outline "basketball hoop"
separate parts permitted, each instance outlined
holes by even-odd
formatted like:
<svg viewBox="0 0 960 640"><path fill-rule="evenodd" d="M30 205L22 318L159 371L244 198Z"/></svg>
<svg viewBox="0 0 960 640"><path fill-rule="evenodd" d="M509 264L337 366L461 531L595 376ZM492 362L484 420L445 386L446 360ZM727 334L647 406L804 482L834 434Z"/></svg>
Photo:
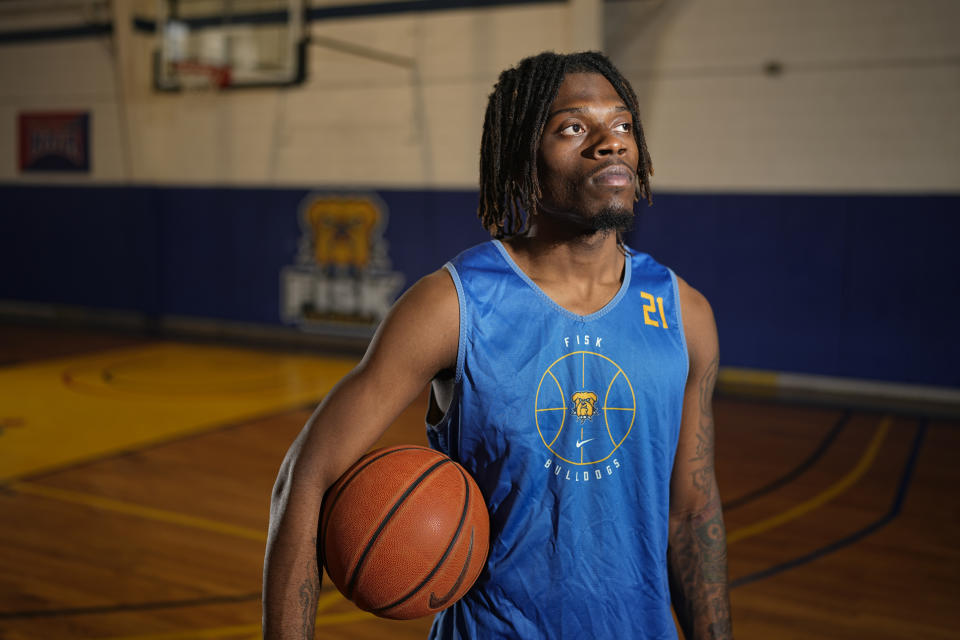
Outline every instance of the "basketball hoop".
<svg viewBox="0 0 960 640"><path fill-rule="evenodd" d="M153 0L157 7L155 18L156 47L152 60L154 89L159 91L188 92L192 90L215 91L245 87L274 87L295 85L304 82L307 57L305 20L307 0Z"/></svg>
<svg viewBox="0 0 960 640"><path fill-rule="evenodd" d="M232 68L228 65L217 65L198 62L194 60L181 60L170 63L173 77L177 79L180 89L222 89L229 88L232 83Z"/></svg>

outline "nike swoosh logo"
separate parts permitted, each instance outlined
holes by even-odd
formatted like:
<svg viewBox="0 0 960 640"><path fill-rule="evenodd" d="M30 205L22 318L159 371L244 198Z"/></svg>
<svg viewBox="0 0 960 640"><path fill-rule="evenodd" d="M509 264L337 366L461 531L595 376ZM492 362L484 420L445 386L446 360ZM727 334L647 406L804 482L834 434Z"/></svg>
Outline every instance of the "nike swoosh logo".
<svg viewBox="0 0 960 640"><path fill-rule="evenodd" d="M585 444L595 439L596 438L589 438L591 439L582 440L582 441L578 440L576 443L576 447L579 449L580 448Z"/></svg>
<svg viewBox="0 0 960 640"><path fill-rule="evenodd" d="M429 598L429 606L432 610L441 607L447 604L459 589L465 577L471 561L474 543L474 530L472 527L466 559L459 575L456 580L455 584L451 588L447 594L439 598L431 591Z"/></svg>

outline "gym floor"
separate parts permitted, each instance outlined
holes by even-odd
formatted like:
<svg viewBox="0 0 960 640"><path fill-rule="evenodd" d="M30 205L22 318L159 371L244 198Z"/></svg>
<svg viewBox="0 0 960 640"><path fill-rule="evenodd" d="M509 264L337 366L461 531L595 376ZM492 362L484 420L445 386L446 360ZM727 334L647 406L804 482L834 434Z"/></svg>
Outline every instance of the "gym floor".
<svg viewBox="0 0 960 640"><path fill-rule="evenodd" d="M270 490L283 454L317 402L358 357L147 339L133 334L0 324L0 640L61 638L131 640L259 639L260 583ZM743 639L955 638L960 621L960 466L960 421L897 413L719 395L715 403L718 478L726 507L732 603L736 636ZM430 619L401 622L377 619L354 608L325 580L318 610L316 638L425 638ZM408 408L378 444L425 443L422 420L425 395Z"/></svg>

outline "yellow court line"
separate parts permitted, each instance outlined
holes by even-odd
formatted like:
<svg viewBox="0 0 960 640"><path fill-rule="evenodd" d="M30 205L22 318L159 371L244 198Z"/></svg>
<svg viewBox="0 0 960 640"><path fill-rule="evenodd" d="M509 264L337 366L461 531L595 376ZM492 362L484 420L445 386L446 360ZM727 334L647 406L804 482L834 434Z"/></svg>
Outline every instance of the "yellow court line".
<svg viewBox="0 0 960 640"><path fill-rule="evenodd" d="M318 619L321 613L337 602L345 599L339 591L335 588L334 588L319 596L317 604Z"/></svg>
<svg viewBox="0 0 960 640"><path fill-rule="evenodd" d="M113 636L99 640L204 640L252 634L251 639L261 638L261 624L250 624L212 628L188 630L155 634L128 636ZM315 621L315 627L326 626L353 622L372 617L373 614L360 610L329 614L319 614ZM326 594L342 597L337 591Z"/></svg>
<svg viewBox="0 0 960 640"><path fill-rule="evenodd" d="M203 640L253 634L252 638L261 638L261 624L250 624L225 627L181 631L156 634L128 636L113 636L99 640ZM358 610L358 611L318 616L315 622L315 627L326 626L356 621L367 618L372 617L372 614Z"/></svg>
<svg viewBox="0 0 960 640"><path fill-rule="evenodd" d="M260 624L243 625L195 630L131 636L112 636L101 640L189 640L212 639L258 633L261 628Z"/></svg>
<svg viewBox="0 0 960 640"><path fill-rule="evenodd" d="M874 435L867 448L855 467L836 483L817 495L777 515L730 532L727 537L728 544L755 536L794 520L834 499L847 490L869 470L875 460L876 456L888 433L892 423L891 416L885 416L878 426Z"/></svg>
<svg viewBox="0 0 960 640"><path fill-rule="evenodd" d="M357 621L368 618L374 617L373 614L357 609L359 610L333 614L329 614L318 616L315 622L315 626L325 626Z"/></svg>
<svg viewBox="0 0 960 640"><path fill-rule="evenodd" d="M179 513L106 498L90 494L23 482L19 482L8 487L18 492L63 501L150 519L258 541L265 541L266 535L261 531ZM212 639L249 634L259 634L261 628L259 624L254 624L145 635L112 637L108 640L195 640ZM318 600L315 626L327 626L357 621L373 616L370 613L360 610L326 614L322 612L344 598L336 589L324 593Z"/></svg>
<svg viewBox="0 0 960 640"><path fill-rule="evenodd" d="M179 525L262 542L266 540L266 535L262 531L166 510L154 508L80 492L55 488L26 482L18 482L8 486L11 489L18 492L125 514L162 522Z"/></svg>

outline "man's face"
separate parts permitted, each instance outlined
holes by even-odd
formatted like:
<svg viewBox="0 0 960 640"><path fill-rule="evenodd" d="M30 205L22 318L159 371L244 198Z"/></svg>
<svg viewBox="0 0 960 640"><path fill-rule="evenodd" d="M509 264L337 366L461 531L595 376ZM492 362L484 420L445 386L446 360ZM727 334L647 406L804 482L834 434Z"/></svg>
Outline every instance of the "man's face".
<svg viewBox="0 0 960 640"><path fill-rule="evenodd" d="M588 229L615 229L628 227L632 218L639 153L633 131L633 122L629 109L606 78L598 73L572 73L566 75L550 108L538 151L538 172L542 195L539 205L540 213Z"/></svg>

